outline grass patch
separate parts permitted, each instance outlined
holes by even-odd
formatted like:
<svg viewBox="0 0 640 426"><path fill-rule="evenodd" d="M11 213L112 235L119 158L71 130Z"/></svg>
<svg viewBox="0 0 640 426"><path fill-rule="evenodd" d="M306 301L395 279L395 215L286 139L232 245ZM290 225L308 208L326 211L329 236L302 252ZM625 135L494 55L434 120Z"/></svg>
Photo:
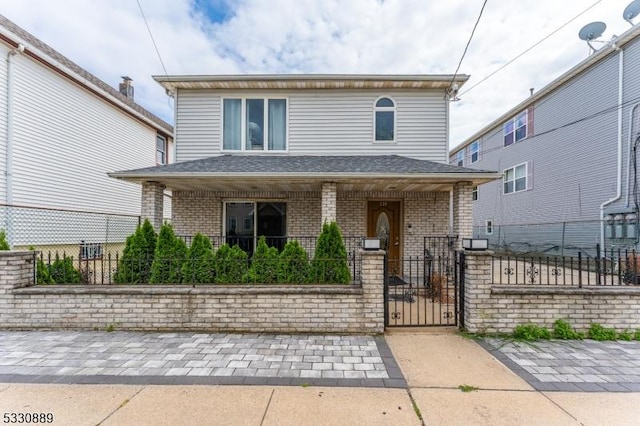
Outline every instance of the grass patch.
<svg viewBox="0 0 640 426"><path fill-rule="evenodd" d="M466 385L459 385L458 388L459 389L463 392L467 393L480 390L478 389L480 388L472 385L468 385L464 384Z"/></svg>
<svg viewBox="0 0 640 426"><path fill-rule="evenodd" d="M547 340L551 338L551 332L545 328L532 323L527 323L525 324L517 325L514 329L513 333L513 337L518 340L530 341L541 340Z"/></svg>
<svg viewBox="0 0 640 426"><path fill-rule="evenodd" d="M589 328L588 335L589 338L598 341L611 341L616 340L617 335L615 330L612 328L606 328L601 325L597 323L592 323Z"/></svg>
<svg viewBox="0 0 640 426"><path fill-rule="evenodd" d="M582 340L584 337L583 333L578 332L572 328L568 322L561 319L559 319L554 322L553 332L553 336L555 339L568 340Z"/></svg>

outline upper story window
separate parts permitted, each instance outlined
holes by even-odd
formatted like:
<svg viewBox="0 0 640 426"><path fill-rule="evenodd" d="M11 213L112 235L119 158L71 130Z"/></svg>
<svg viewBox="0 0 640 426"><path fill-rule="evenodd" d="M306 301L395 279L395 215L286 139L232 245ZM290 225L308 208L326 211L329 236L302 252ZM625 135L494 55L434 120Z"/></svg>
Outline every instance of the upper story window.
<svg viewBox="0 0 640 426"><path fill-rule="evenodd" d="M464 164L464 153L465 155L464 149L462 149L456 153L456 155L455 164L458 166L463 166Z"/></svg>
<svg viewBox="0 0 640 426"><path fill-rule="evenodd" d="M470 164L472 164L478 161L479 160L480 146L480 141L476 141L471 144L469 148L470 158Z"/></svg>
<svg viewBox="0 0 640 426"><path fill-rule="evenodd" d="M512 119L508 121L503 125L504 141L504 146L507 146L524 139L528 136L528 110L525 110Z"/></svg>
<svg viewBox="0 0 640 426"><path fill-rule="evenodd" d="M506 194L523 191L527 189L527 163L523 163L519 165L505 170L503 177L504 194Z"/></svg>
<svg viewBox="0 0 640 426"><path fill-rule="evenodd" d="M164 165L168 163L167 158L168 160L167 149L167 142L166 138L160 135L157 135L156 140L156 161L158 165Z"/></svg>
<svg viewBox="0 0 640 426"><path fill-rule="evenodd" d="M390 98L384 97L376 101L374 110L375 112L375 141L395 142L395 103Z"/></svg>
<svg viewBox="0 0 640 426"><path fill-rule="evenodd" d="M241 98L243 99L223 99L223 150L238 151L285 151L287 147L287 99Z"/></svg>

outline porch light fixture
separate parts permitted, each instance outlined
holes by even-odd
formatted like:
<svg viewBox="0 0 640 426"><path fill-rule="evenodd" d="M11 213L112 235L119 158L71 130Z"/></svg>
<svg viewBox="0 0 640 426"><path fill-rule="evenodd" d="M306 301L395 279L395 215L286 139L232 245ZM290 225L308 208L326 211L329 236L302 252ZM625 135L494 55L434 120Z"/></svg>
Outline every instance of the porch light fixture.
<svg viewBox="0 0 640 426"><path fill-rule="evenodd" d="M474 251L484 251L488 249L488 239L472 238L463 238L462 245L465 250Z"/></svg>
<svg viewBox="0 0 640 426"><path fill-rule="evenodd" d="M362 238L361 247L365 250L380 250L380 240L381 239L373 237L373 238L368 237L364 237L366 238Z"/></svg>

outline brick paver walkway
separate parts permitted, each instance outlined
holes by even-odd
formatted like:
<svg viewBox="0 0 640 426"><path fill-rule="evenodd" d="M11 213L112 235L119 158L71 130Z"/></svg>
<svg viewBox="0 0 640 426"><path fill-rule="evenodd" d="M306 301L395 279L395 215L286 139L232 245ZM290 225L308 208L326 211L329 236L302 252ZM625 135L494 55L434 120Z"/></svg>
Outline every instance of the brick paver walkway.
<svg viewBox="0 0 640 426"><path fill-rule="evenodd" d="M367 336L319 336L175 333L100 332L73 332L43 331L9 332L0 332L0 382L77 383L163 383L303 385L399 387L406 387L406 383L392 354L384 339Z"/></svg>
<svg viewBox="0 0 640 426"><path fill-rule="evenodd" d="M640 342L634 341L599 342L591 340L575 341L558 341L517 342L501 339L489 338L481 340L481 345L536 389L542 391L577 391L600 392L612 391L621 392L640 392Z"/></svg>

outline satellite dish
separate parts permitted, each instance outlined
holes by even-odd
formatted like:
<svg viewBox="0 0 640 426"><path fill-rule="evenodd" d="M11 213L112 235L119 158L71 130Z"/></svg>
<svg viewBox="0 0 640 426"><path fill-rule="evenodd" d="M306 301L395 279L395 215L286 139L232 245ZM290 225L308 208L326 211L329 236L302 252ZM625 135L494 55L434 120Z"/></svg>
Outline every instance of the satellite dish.
<svg viewBox="0 0 640 426"><path fill-rule="evenodd" d="M640 0L635 0L630 3L627 6L623 12L623 18L633 26L635 24L632 22L632 18L633 19L640 14Z"/></svg>
<svg viewBox="0 0 640 426"><path fill-rule="evenodd" d="M593 22L584 26L579 32L579 38L587 42L587 43L594 53L597 50L591 45L591 41L592 41L602 36L602 35L606 29L606 24L602 22Z"/></svg>

